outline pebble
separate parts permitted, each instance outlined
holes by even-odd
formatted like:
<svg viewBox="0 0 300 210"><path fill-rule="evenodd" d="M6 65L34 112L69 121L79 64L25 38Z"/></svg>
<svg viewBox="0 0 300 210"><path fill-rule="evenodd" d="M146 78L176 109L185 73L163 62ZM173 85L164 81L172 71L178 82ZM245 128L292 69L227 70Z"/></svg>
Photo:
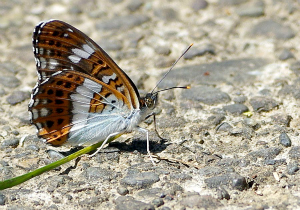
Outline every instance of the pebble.
<svg viewBox="0 0 300 210"><path fill-rule="evenodd" d="M133 14L135 15L117 16L111 19L102 21L96 24L96 28L99 30L127 30L140 25L150 20L150 19L148 16L140 14Z"/></svg>
<svg viewBox="0 0 300 210"><path fill-rule="evenodd" d="M150 198L148 197L153 198L164 197L165 195L165 193L164 193L162 188L147 188L149 189L145 189L139 192L138 191L138 196L139 196L145 199Z"/></svg>
<svg viewBox="0 0 300 210"><path fill-rule="evenodd" d="M231 99L229 95L227 93L223 92L219 89L207 86L204 86L200 87L193 87L189 90L191 91L182 92L182 98L190 100L195 100L205 104L212 105L226 103L228 103Z"/></svg>
<svg viewBox="0 0 300 210"><path fill-rule="evenodd" d="M0 83L3 87L10 88L15 88L19 86L20 86L21 83L19 79L18 79L14 76L8 76L2 75L0 78Z"/></svg>
<svg viewBox="0 0 300 210"><path fill-rule="evenodd" d="M295 175L296 172L299 171L299 167L298 162L291 162L293 163L289 163L287 166L287 173L290 175Z"/></svg>
<svg viewBox="0 0 300 210"><path fill-rule="evenodd" d="M219 125L216 129L216 131L223 131L227 132L231 131L233 127L228 123L227 122L223 122L223 123Z"/></svg>
<svg viewBox="0 0 300 210"><path fill-rule="evenodd" d="M236 115L240 115L244 113L245 112L249 111L248 107L242 104L230 104L232 105L227 105L223 107L223 110L231 114Z"/></svg>
<svg viewBox="0 0 300 210"><path fill-rule="evenodd" d="M292 29L288 26L282 24L271 19L267 20L264 20L260 22L253 27L250 32L250 34L255 35L265 36L266 37L279 39L283 40L287 40L293 38L295 35L295 33L293 29Z"/></svg>
<svg viewBox="0 0 300 210"><path fill-rule="evenodd" d="M205 0L194 0L191 5L191 8L196 12L203 9L207 8L208 4L209 3Z"/></svg>
<svg viewBox="0 0 300 210"><path fill-rule="evenodd" d="M110 181L116 177L116 173L115 172L111 170L105 169L98 167L90 167L83 171L80 176L84 177L87 180L94 181L98 181L99 183L99 180L104 181Z"/></svg>
<svg viewBox="0 0 300 210"><path fill-rule="evenodd" d="M288 151L289 158L293 159L294 160L300 160L300 146L292 146L289 152Z"/></svg>
<svg viewBox="0 0 300 210"><path fill-rule="evenodd" d="M171 173L170 175L170 179L173 180L177 180L181 182L185 181L186 180L191 180L192 178L193 177L189 175L184 173Z"/></svg>
<svg viewBox="0 0 300 210"><path fill-rule="evenodd" d="M282 125L288 127L290 126L290 123L293 118L289 115L285 114L275 114L277 115L272 115L271 118L273 123L275 124Z"/></svg>
<svg viewBox="0 0 300 210"><path fill-rule="evenodd" d="M144 3L144 1L140 0L132 0L128 3L127 8L130 12L134 12L141 8L141 7Z"/></svg>
<svg viewBox="0 0 300 210"><path fill-rule="evenodd" d="M129 190L126 188L122 186L121 186L117 188L117 192L121 195L123 195L123 196L129 193Z"/></svg>
<svg viewBox="0 0 300 210"><path fill-rule="evenodd" d="M215 47L213 45L209 44L207 45L202 48L198 48L194 47L189 50L184 56L184 59L192 59L198 56L201 56L206 54L207 53L213 55L215 55Z"/></svg>
<svg viewBox="0 0 300 210"><path fill-rule="evenodd" d="M258 6L256 5L249 5L251 6L247 5L243 5L243 6L237 8L236 11L237 14L242 17L259 17L264 15L264 7L259 5Z"/></svg>
<svg viewBox="0 0 300 210"><path fill-rule="evenodd" d="M270 148L257 150L257 151L250 152L250 153L246 155L249 157L261 158L268 159L273 159L278 155L279 155L282 150L282 149L276 147L272 147Z"/></svg>
<svg viewBox="0 0 300 210"><path fill-rule="evenodd" d="M217 125L221 124L223 120L224 122L225 118L225 115L221 114L217 114L213 115L207 118L207 121L211 123L211 124L216 126Z"/></svg>
<svg viewBox="0 0 300 210"><path fill-rule="evenodd" d="M215 176L220 174L224 171L222 169L218 167L206 166L198 170L198 173L202 176L208 176L206 177Z"/></svg>
<svg viewBox="0 0 300 210"><path fill-rule="evenodd" d="M156 46L158 47L154 47L156 48L154 49L157 54L164 55L168 55L172 52L171 51L170 47L166 46Z"/></svg>
<svg viewBox="0 0 300 210"><path fill-rule="evenodd" d="M280 53L278 57L280 61L281 60L284 61L295 57L293 53L288 49L283 49Z"/></svg>
<svg viewBox="0 0 300 210"><path fill-rule="evenodd" d="M115 207L116 210L135 210L140 209L155 210L155 208L152 204L148 204L134 199L133 197L129 196L119 196L115 201L116 206Z"/></svg>
<svg viewBox="0 0 300 210"><path fill-rule="evenodd" d="M158 68L166 68L172 66L172 64L176 61L172 58L166 57L160 57L155 63L155 67Z"/></svg>
<svg viewBox="0 0 300 210"><path fill-rule="evenodd" d="M156 207L159 207L163 205L164 203L163 199L161 198L156 198L154 199L153 199L151 203Z"/></svg>
<svg viewBox="0 0 300 210"><path fill-rule="evenodd" d="M7 200L5 195L1 194L0 195L0 204L1 206L5 205L6 201Z"/></svg>
<svg viewBox="0 0 300 210"><path fill-rule="evenodd" d="M221 186L228 187L241 191L247 189L248 187L245 177L238 175L240 174L232 173L228 173L226 174L225 174L208 178L204 180L205 183L208 187L213 188L217 188Z"/></svg>
<svg viewBox="0 0 300 210"><path fill-rule="evenodd" d="M158 175L152 172L140 172L142 173L138 173L130 174L124 177L120 182L123 185L133 187L137 189L144 189L149 187L156 182L157 182L160 180Z"/></svg>
<svg viewBox="0 0 300 210"><path fill-rule="evenodd" d="M221 187L217 189L217 198L220 200L224 199L229 200L230 198L230 196L228 192L222 187Z"/></svg>
<svg viewBox="0 0 300 210"><path fill-rule="evenodd" d="M289 137L286 133L281 133L279 137L279 140L280 144L286 147L290 147L292 143L290 138Z"/></svg>
<svg viewBox="0 0 300 210"><path fill-rule="evenodd" d="M266 112L270 111L276 107L280 106L279 105L278 102L273 99L269 97L261 96L255 96L257 97L252 97L249 101L254 111L259 112L266 111Z"/></svg>
<svg viewBox="0 0 300 210"><path fill-rule="evenodd" d="M105 39L101 39L99 42L99 44L104 50L109 52L110 51L119 51L121 50L123 46L122 47L122 42L118 40Z"/></svg>
<svg viewBox="0 0 300 210"><path fill-rule="evenodd" d="M223 205L221 202L209 195L202 195L189 193L191 194L186 196L182 198L181 203L182 206L188 207L192 209L217 209L222 207Z"/></svg>
<svg viewBox="0 0 300 210"><path fill-rule="evenodd" d="M25 100L30 99L30 94L29 92L19 91L13 91L15 92L11 92L13 93L9 95L6 99L7 103L12 104L10 105L15 105Z"/></svg>
<svg viewBox="0 0 300 210"><path fill-rule="evenodd" d="M238 104L242 104L246 102L247 101L247 97L245 96L240 96L233 98L233 102L237 103Z"/></svg>
<svg viewBox="0 0 300 210"><path fill-rule="evenodd" d="M154 15L162 20L169 21L173 21L177 20L177 11L173 10L175 9L169 8L158 8L160 9L155 9L154 11Z"/></svg>
<svg viewBox="0 0 300 210"><path fill-rule="evenodd" d="M1 148L16 147L19 145L19 139L13 138L14 139L5 140L2 142L1 147Z"/></svg>
<svg viewBox="0 0 300 210"><path fill-rule="evenodd" d="M232 6L242 4L248 1L246 0L219 0L219 4L222 6Z"/></svg>

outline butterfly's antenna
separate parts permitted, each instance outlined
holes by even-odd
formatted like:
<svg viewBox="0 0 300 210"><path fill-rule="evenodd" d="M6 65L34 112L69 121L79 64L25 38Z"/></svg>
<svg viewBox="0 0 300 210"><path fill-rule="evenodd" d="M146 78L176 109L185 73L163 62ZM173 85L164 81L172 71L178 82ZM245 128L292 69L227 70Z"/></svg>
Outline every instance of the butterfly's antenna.
<svg viewBox="0 0 300 210"><path fill-rule="evenodd" d="M188 46L188 47L177 60L173 63L171 67L164 75L159 81L156 85L151 92L152 95L153 93L153 92L169 73L177 63L184 55L185 54L186 54L188 50L192 47L193 43ZM187 85L186 87L174 87L166 89L163 90L166 90L176 88L182 88L189 89ZM157 93L161 91L164 91L162 90L155 92Z"/></svg>
<svg viewBox="0 0 300 210"><path fill-rule="evenodd" d="M183 86L179 87L172 87L160 90L155 92L154 94L156 94L160 92L168 90L177 88L186 89L190 89L190 86Z"/></svg>

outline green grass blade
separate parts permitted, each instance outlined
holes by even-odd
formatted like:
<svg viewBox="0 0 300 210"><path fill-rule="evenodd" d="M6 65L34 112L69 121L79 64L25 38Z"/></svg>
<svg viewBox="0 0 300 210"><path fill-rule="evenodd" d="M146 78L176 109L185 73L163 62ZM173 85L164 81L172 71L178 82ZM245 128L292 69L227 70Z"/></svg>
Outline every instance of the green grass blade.
<svg viewBox="0 0 300 210"><path fill-rule="evenodd" d="M0 190L7 189L22 183L32 178L41 174L57 167L74 159L82 155L90 152L95 150L102 145L103 141L102 141L92 145L84 148L74 153L55 162L49 164L45 166L23 175L10 179L2 181L0 181ZM108 143L119 137L120 135L115 136L109 139Z"/></svg>

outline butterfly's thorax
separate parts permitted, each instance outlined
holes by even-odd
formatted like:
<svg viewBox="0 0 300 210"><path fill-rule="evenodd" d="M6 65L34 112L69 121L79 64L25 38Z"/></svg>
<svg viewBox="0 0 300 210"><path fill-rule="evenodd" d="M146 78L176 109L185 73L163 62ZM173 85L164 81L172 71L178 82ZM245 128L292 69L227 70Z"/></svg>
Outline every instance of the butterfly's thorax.
<svg viewBox="0 0 300 210"><path fill-rule="evenodd" d="M146 107L141 107L141 109L137 109L133 110L131 114L126 118L126 124L127 124L126 128L126 132L131 132L136 129L141 122L144 121L147 116L150 112L150 110Z"/></svg>

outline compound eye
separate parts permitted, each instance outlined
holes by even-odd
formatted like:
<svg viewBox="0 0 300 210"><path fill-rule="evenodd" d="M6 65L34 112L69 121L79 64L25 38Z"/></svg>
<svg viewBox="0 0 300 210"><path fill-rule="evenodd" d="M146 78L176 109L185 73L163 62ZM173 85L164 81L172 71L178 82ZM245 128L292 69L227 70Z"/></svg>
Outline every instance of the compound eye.
<svg viewBox="0 0 300 210"><path fill-rule="evenodd" d="M148 108L152 108L153 106L153 100L151 99L147 99L146 102L146 104Z"/></svg>

